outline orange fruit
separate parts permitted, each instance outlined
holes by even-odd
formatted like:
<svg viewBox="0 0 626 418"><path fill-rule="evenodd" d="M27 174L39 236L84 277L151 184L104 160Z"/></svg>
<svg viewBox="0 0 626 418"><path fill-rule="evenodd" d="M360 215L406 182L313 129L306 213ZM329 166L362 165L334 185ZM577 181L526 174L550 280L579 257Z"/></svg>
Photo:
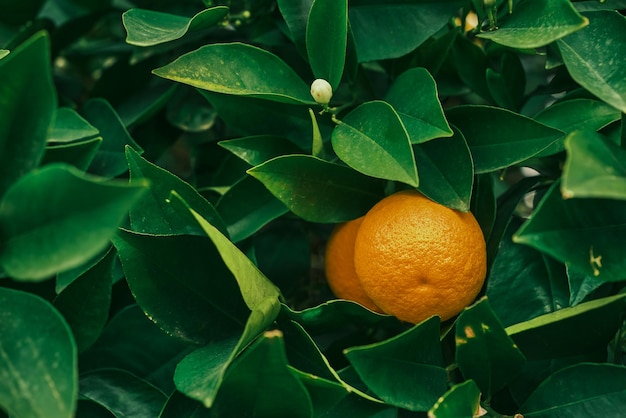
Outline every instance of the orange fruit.
<svg viewBox="0 0 626 418"><path fill-rule="evenodd" d="M443 322L457 314L474 300L482 288L486 273L486 244L479 224L470 212L465 213L451 209L434 202L415 190L397 192L385 198L375 205L365 216L358 230L354 246L354 267L363 288L372 301L385 312L412 323L417 323L438 314Z"/></svg>
<svg viewBox="0 0 626 418"><path fill-rule="evenodd" d="M366 294L355 271L354 264L354 245L356 236L363 217L351 221L339 224L334 228L327 243L325 254L325 270L328 284L334 294L339 298L353 301L358 303L375 312L382 312L370 298Z"/></svg>

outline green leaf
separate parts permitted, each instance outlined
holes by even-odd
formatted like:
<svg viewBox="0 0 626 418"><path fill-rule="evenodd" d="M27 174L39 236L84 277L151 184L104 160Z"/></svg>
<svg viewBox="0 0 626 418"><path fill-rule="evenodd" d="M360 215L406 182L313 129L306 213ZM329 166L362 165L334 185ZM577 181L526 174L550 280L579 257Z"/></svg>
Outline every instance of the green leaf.
<svg viewBox="0 0 626 418"><path fill-rule="evenodd" d="M420 171L420 185L418 190L431 199L446 206L465 212L469 211L474 179L473 164L469 149L462 134L456 128L454 137L436 139L413 146L416 163Z"/></svg>
<svg viewBox="0 0 626 418"><path fill-rule="evenodd" d="M131 185L121 181L106 181L86 175L69 166L59 165L50 165L34 171L23 177L8 190L0 203L0 229L2 233L2 251L0 255L0 263L7 273L17 280L40 280L62 271L75 267L85 262L105 248L132 206L146 189L146 183Z"/></svg>
<svg viewBox="0 0 626 418"><path fill-rule="evenodd" d="M99 131L74 110L67 107L61 107L56 110L54 121L47 138L48 142L60 142L62 143L88 139L99 135Z"/></svg>
<svg viewBox="0 0 626 418"><path fill-rule="evenodd" d="M354 0L350 2L349 15L350 26L354 34L355 43L359 62L363 62L400 57L412 51L442 28L458 11L467 2L459 0Z"/></svg>
<svg viewBox="0 0 626 418"><path fill-rule="evenodd" d="M211 418L212 416L210 410L206 409L203 404L188 397L178 391L174 391L169 398L166 404L160 413L159 418L178 418L182 417L195 418Z"/></svg>
<svg viewBox="0 0 626 418"><path fill-rule="evenodd" d="M428 412L428 418L446 418L473 417L477 416L480 409L480 400L481 394L479 388L473 380L469 380L451 387L436 403Z"/></svg>
<svg viewBox="0 0 626 418"><path fill-rule="evenodd" d="M338 383L309 374L292 368L292 371L300 380L306 388L308 393L311 398L313 409L313 416L322 416L332 409L350 393L345 387Z"/></svg>
<svg viewBox="0 0 626 418"><path fill-rule="evenodd" d="M381 101L371 101L363 104L351 111L335 129L332 134L332 145L338 157L354 169L368 176L384 179L401 181L417 188L419 182L415 162L408 135L399 116L388 103Z"/></svg>
<svg viewBox="0 0 626 418"><path fill-rule="evenodd" d="M130 146L136 150L142 151L140 146L135 142L126 129L112 106L103 99L97 98L87 101L82 109L84 116L94 127L98 129L103 139L102 143L89 168L90 173L106 177L114 177L126 172L128 169L125 153L125 147Z"/></svg>
<svg viewBox="0 0 626 418"><path fill-rule="evenodd" d="M252 341L262 333L271 325L278 314L280 307L277 298L267 298L252 311L242 334L239 338L231 338L213 342L191 353L178 363L174 377L174 381L178 390L191 398L202 402L206 408L211 408L227 370L238 354Z"/></svg>
<svg viewBox="0 0 626 418"><path fill-rule="evenodd" d="M589 19L589 26L584 29L558 41L558 46L567 69L573 79L596 96L623 112L626 112L626 39L615 35L626 31L626 18L615 11L598 11L585 14Z"/></svg>
<svg viewBox="0 0 626 418"><path fill-rule="evenodd" d="M63 163L72 165L80 170L85 171L91 164L103 141L99 136L95 138L75 141L68 143L60 143L56 145L47 146L41 164L42 166L47 164L56 163Z"/></svg>
<svg viewBox="0 0 626 418"><path fill-rule="evenodd" d="M277 56L269 52L253 46L241 43L231 43L221 44L217 43L204 46L194 51L182 55L173 62L152 72L158 76L209 91L227 94L261 98L285 103L298 104L314 104L308 87L294 71Z"/></svg>
<svg viewBox="0 0 626 418"><path fill-rule="evenodd" d="M38 166L44 154L47 132L53 120L56 107L56 95L51 76L49 36L44 32L38 32L0 61L0 133L0 150L0 197L4 194L13 182L34 168ZM3 9L3 16L9 12L6 5Z"/></svg>
<svg viewBox="0 0 626 418"><path fill-rule="evenodd" d="M563 170L561 193L564 198L602 198L626 200L626 150L606 139L601 135L591 131L576 131L566 137L565 145L567 156Z"/></svg>
<svg viewBox="0 0 626 418"><path fill-rule="evenodd" d="M519 111L524 99L526 84L526 77L525 70L520 59L516 54L510 53L504 53L500 59L499 72L491 68L486 68L486 79L489 92L498 106L514 111Z"/></svg>
<svg viewBox="0 0 626 418"><path fill-rule="evenodd" d="M476 173L483 173L498 170L521 162L533 156L564 136L564 133L559 130L549 127L524 116L504 109L486 106L474 105L468 105L451 108L447 113L448 121L455 126L463 133L472 154Z"/></svg>
<svg viewBox="0 0 626 418"><path fill-rule="evenodd" d="M70 330L60 314L47 302L32 294L0 287L0 354L3 359L0 364L0 410L6 410L11 416L23 417L72 418L78 393L76 347Z"/></svg>
<svg viewBox="0 0 626 418"><path fill-rule="evenodd" d="M294 213L304 219L314 222L325 222L332 223L354 219L364 214L377 202L384 197L383 182L362 175L344 166L327 162L311 156L299 155L291 155L275 158L249 170L248 173L263 183L268 190L281 201Z"/></svg>
<svg viewBox="0 0 626 418"><path fill-rule="evenodd" d="M217 144L253 166L261 164L268 160L282 155L295 154L302 154L302 150L291 141L283 137L268 135L258 135L221 141Z"/></svg>
<svg viewBox="0 0 626 418"><path fill-rule="evenodd" d="M328 153L326 151L324 146L324 142L315 113L312 109L309 108L309 114L311 118L312 130L312 142L311 153L312 155L321 159L329 159Z"/></svg>
<svg viewBox="0 0 626 418"><path fill-rule="evenodd" d="M622 415L626 407L626 390L623 385L626 380L626 367L618 365L606 364L583 363L562 369L548 377L531 395L521 407L520 411L524 417L542 417L565 416L575 418L593 415L606 417Z"/></svg>
<svg viewBox="0 0 626 418"><path fill-rule="evenodd" d="M571 308L565 308L506 328L506 332L515 342L528 360L536 360L562 358L593 353L599 350L605 350L609 341L614 338L617 331L621 326L621 317L626 311L626 293L583 303ZM541 344L536 343L541 340Z"/></svg>
<svg viewBox="0 0 626 418"><path fill-rule="evenodd" d="M460 313L455 325L455 334L456 348L455 359L464 377L473 380L487 399L491 399L494 394L501 389L521 371L525 363L525 358L505 331L501 323L490 306L489 301L485 298Z"/></svg>
<svg viewBox="0 0 626 418"><path fill-rule="evenodd" d="M122 14L122 22L127 32L126 43L139 46L152 46L182 38L189 31L201 30L212 27L222 20L229 13L229 8L225 6L217 6L201 11L190 18L156 11L141 9L132 9L128 10Z"/></svg>
<svg viewBox="0 0 626 418"><path fill-rule="evenodd" d="M161 236L143 235L121 230L113 241L118 250L131 292L148 317L165 332L182 340L196 344L205 344L215 339L229 337L240 333L249 314L249 310L243 302L237 283L221 261L219 254L208 238L194 235Z"/></svg>
<svg viewBox="0 0 626 418"><path fill-rule="evenodd" d="M385 101L390 104L398 114L408 133L412 144L422 143L435 138L450 137L453 133L445 118L438 95L435 81L425 68L413 68L402 73L392 84L385 97Z"/></svg>
<svg viewBox="0 0 626 418"><path fill-rule="evenodd" d="M231 187L217 202L216 207L227 227L228 232L232 241L237 242L249 237L273 220L288 212L287 207L267 190L259 181L249 176L245 176Z"/></svg>
<svg viewBox="0 0 626 418"><path fill-rule="evenodd" d="M112 283L112 269L117 255L114 250L110 250L98 263L68 285L54 300L54 305L65 318L73 333L79 353L83 352L98 339L108 319L111 301Z"/></svg>
<svg viewBox="0 0 626 418"><path fill-rule="evenodd" d="M203 231L194 223L187 222L188 218L181 217L175 207L169 203L170 193L174 191L185 199L192 207L213 224L217 226L222 232L226 233L226 227L216 210L206 199L199 194L195 188L170 172L155 165L140 156L138 152L127 146L126 151L126 156L130 170L130 183L149 181L150 186L149 193L144 194L130 212L131 227L135 232L166 235L171 234L189 234L204 235Z"/></svg>
<svg viewBox="0 0 626 418"><path fill-rule="evenodd" d="M315 77L327 80L335 91L341 81L346 55L348 20L348 0L315 0L310 9L306 29L306 45L310 66Z"/></svg>
<svg viewBox="0 0 626 418"><path fill-rule="evenodd" d="M385 341L366 346L356 347L345 350L345 354L365 384L386 403L414 411L427 411L447 389L447 374L444 368L439 334L440 322L438 317L433 317L401 334Z"/></svg>
<svg viewBox="0 0 626 418"><path fill-rule="evenodd" d="M298 377L289 369L286 358L282 333L276 330L266 332L238 357L229 369L221 386L211 410L215 416L253 416L261 418L287 417L300 418L312 416L312 405L311 400L306 389Z"/></svg>
<svg viewBox="0 0 626 418"><path fill-rule="evenodd" d="M570 268L583 274L596 277L603 281L619 281L624 279L624 270L626 263L622 255L626 251L625 244L621 238L622 234L626 232L626 202L621 200L601 199L563 199L560 193L560 182L556 182L543 198L528 221L521 227L513 237L514 242L529 245L563 262ZM611 233L607 234L608 229Z"/></svg>
<svg viewBox="0 0 626 418"><path fill-rule="evenodd" d="M104 369L82 374L80 381L80 395L103 406L117 418L154 418L159 414L167 399L166 395L156 387L126 371L113 369Z"/></svg>
<svg viewBox="0 0 626 418"><path fill-rule="evenodd" d="M588 25L588 20L577 12L569 0L534 0L532 1L523 1L515 6L515 10L499 23L497 30L479 33L477 36L488 39L505 46L521 49L542 47L581 29Z"/></svg>
<svg viewBox="0 0 626 418"><path fill-rule="evenodd" d="M290 36L296 46L303 55L306 55L306 27L310 10L313 2L313 0L277 0L278 7L286 23L289 30Z"/></svg>
<svg viewBox="0 0 626 418"><path fill-rule="evenodd" d="M5 57L10 54L10 51L6 49L0 49L0 59L4 58Z"/></svg>

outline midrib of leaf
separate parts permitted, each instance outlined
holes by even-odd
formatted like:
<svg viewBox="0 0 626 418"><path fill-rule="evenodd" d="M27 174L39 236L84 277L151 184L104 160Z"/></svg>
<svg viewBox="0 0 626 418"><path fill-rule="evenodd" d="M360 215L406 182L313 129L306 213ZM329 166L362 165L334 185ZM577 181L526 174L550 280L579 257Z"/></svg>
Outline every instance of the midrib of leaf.
<svg viewBox="0 0 626 418"><path fill-rule="evenodd" d="M395 110L399 114L398 115L406 117L408 119L416 120L428 126L436 129L442 132L448 132L449 134L449 130L443 129L442 127L435 125L432 123L424 119L419 118L409 114Z"/></svg>

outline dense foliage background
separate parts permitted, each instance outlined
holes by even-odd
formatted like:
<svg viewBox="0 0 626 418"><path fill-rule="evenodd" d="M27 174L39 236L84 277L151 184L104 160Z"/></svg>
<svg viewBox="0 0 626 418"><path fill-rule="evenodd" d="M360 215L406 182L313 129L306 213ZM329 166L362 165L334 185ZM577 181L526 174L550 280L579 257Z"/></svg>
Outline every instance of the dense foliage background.
<svg viewBox="0 0 626 418"><path fill-rule="evenodd" d="M624 274L626 266L626 38L625 1L511 0L507 1L421 0L241 0L225 1L0 0L0 415L13 418L122 417L470 417L475 415L541 417L618 417L626 410L626 344ZM415 326L369 311L354 303L333 299L323 277L323 246L334 224L360 216L385 195L411 186L444 205L476 214L488 242L489 274L480 299L454 319L441 324L437 316ZM308 88L315 78L327 79L335 92L328 107L314 103Z"/></svg>

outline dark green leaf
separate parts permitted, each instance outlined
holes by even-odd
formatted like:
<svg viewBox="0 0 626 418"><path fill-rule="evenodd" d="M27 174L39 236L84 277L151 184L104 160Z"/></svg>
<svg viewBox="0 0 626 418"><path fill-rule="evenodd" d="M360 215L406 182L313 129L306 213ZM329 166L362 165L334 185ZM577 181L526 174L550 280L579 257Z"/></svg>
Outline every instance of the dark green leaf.
<svg viewBox="0 0 626 418"><path fill-rule="evenodd" d="M291 141L283 137L267 135L260 135L221 141L217 144L231 152L252 166L258 165L272 158L283 155L294 154L301 154L302 150Z"/></svg>
<svg viewBox="0 0 626 418"><path fill-rule="evenodd" d="M481 394L479 388L473 380L468 380L454 386L446 392L428 412L430 418L448 418L471 417L479 416L478 413L480 409L480 400Z"/></svg>
<svg viewBox="0 0 626 418"><path fill-rule="evenodd" d="M486 74L487 86L492 97L499 106L514 111L519 111L523 101L526 85L526 77L525 70L518 56L512 53L504 53L500 61L500 70L497 71L491 68L486 68Z"/></svg>
<svg viewBox="0 0 626 418"><path fill-rule="evenodd" d="M626 200L626 150L606 139L601 135L591 131L576 131L567 136L564 144L567 151L567 158L564 166L561 187L561 193L564 198L602 198Z"/></svg>
<svg viewBox="0 0 626 418"><path fill-rule="evenodd" d="M98 137L92 139L80 140L69 143L63 143L46 147L45 153L41 163L43 165L54 163L64 163L72 165L80 170L85 171L90 166L102 143L102 138Z"/></svg>
<svg viewBox="0 0 626 418"><path fill-rule="evenodd" d="M560 192L560 182L556 182L543 198L530 218L517 232L513 237L514 242L531 246L563 262L569 267L583 274L596 277L603 281L623 281L626 262L623 256L626 249L624 241L621 237L626 233L626 202L621 200L601 199L564 199ZM605 232L611 230L610 235Z"/></svg>
<svg viewBox="0 0 626 418"><path fill-rule="evenodd" d="M610 364L583 363L560 370L549 377L535 390L520 409L525 417L546 417L565 416L573 418L582 418L591 416L618 417L622 415L626 407L626 389L624 385L626 378L626 367Z"/></svg>
<svg viewBox="0 0 626 418"><path fill-rule="evenodd" d="M309 14L313 1L314 0L277 0L278 7L288 27L291 38L299 49L306 56L306 27Z"/></svg>
<svg viewBox="0 0 626 418"><path fill-rule="evenodd" d="M126 42L133 45L142 46L151 46L175 40L181 38L189 31L199 30L211 27L215 25L223 19L228 13L228 7L222 6L217 6L202 11L190 18L156 11L140 9L131 9L122 14L122 20L127 33Z"/></svg>
<svg viewBox="0 0 626 418"><path fill-rule="evenodd" d="M547 126L519 114L495 107L468 105L470 106L460 106L450 109L447 114L449 122L454 125L463 133L472 154L476 172L481 173L493 171L510 166L528 159L564 136L563 132Z"/></svg>
<svg viewBox="0 0 626 418"><path fill-rule="evenodd" d="M509 327L505 330L529 360L537 360L561 358L593 353L599 350L605 350L607 345L621 326L621 317L626 311L626 293L579 304L575 307L565 308Z"/></svg>
<svg viewBox="0 0 626 418"><path fill-rule="evenodd" d="M149 193L144 194L130 212L131 226L135 232L155 234L190 234L201 235L205 234L197 225L179 214L174 206L169 203L170 194L173 190L178 194L198 212L223 232L226 233L226 226L213 206L190 185L178 177L141 157L138 152L130 147L126 147L126 156L130 170L130 183L149 181L150 186Z"/></svg>
<svg viewBox="0 0 626 418"><path fill-rule="evenodd" d="M455 359L464 377L473 380L487 399L491 399L494 394L501 389L519 373L523 367L525 362L524 356L504 330L502 324L491 308L487 299L482 299L481 301L462 311L455 325L456 354Z"/></svg>
<svg viewBox="0 0 626 418"><path fill-rule="evenodd" d="M346 350L345 354L365 384L378 396L387 403L414 411L427 411L447 389L447 374L443 366L443 359L439 337L440 322L438 317L433 317L401 334L388 340L367 346L355 347Z"/></svg>
<svg viewBox="0 0 626 418"><path fill-rule="evenodd" d="M381 101L366 102L350 112L334 130L332 134L332 145L338 157L354 169L369 176L384 179L401 181L417 188L419 182L415 162L408 135L399 116L388 103Z"/></svg>
<svg viewBox="0 0 626 418"><path fill-rule="evenodd" d="M253 343L230 367L221 386L211 410L214 416L224 416L235 417L252 416L260 418L273 418L278 417L303 418L312 416L312 403L306 389L300 380L288 367L282 334L279 330L268 331Z"/></svg>
<svg viewBox="0 0 626 418"><path fill-rule="evenodd" d="M199 402L192 399L177 391L175 391L169 398L166 404L160 414L158 418L179 418L183 417L188 418L211 418L211 412L207 409Z"/></svg>
<svg viewBox="0 0 626 418"><path fill-rule="evenodd" d="M102 143L89 168L89 172L106 177L114 177L126 172L128 169L125 153L125 147L130 146L138 151L142 151L140 147L131 137L115 111L109 103L103 99L96 98L88 101L84 106L82 110L85 117L92 125L98 129L103 139Z"/></svg>
<svg viewBox="0 0 626 418"><path fill-rule="evenodd" d="M73 418L78 391L76 349L71 332L61 315L47 302L32 294L0 287L0 355L2 359L0 366L0 408L15 417Z"/></svg>
<svg viewBox="0 0 626 418"><path fill-rule="evenodd" d="M311 156L299 155L289 155L275 158L249 170L248 173L262 182L268 190L280 200L294 213L304 219L314 222L338 222L354 219L364 214L377 202L384 196L383 190L384 182L362 175L347 167L327 162Z"/></svg>
<svg viewBox="0 0 626 418"><path fill-rule="evenodd" d="M67 286L54 300L54 305L64 316L73 333L79 353L84 351L94 343L100 335L108 319L111 301L112 281L112 271L116 256L116 251L110 250L106 256L95 265Z"/></svg>
<svg viewBox="0 0 626 418"><path fill-rule="evenodd" d="M16 2L9 0L0 0L0 9L3 10L2 16L0 17L0 21L8 23L12 25L19 25L24 24L36 17L37 13L45 1L43 0L26 0L22 2Z"/></svg>
<svg viewBox="0 0 626 418"><path fill-rule="evenodd" d="M413 146L416 163L419 168L420 176L420 185L418 190L431 199L446 206L465 212L469 211L474 178L473 164L469 149L462 134L456 129L454 137L436 139Z"/></svg>
<svg viewBox="0 0 626 418"><path fill-rule="evenodd" d="M457 36L452 47L450 55L452 64L455 71L463 85L453 88L452 94L467 93L467 88L479 96L488 103L493 102L487 81L486 74L491 65L484 48L474 43L469 37L463 36Z"/></svg>
<svg viewBox="0 0 626 418"><path fill-rule="evenodd" d="M299 377L300 381L304 384L311 399L313 408L313 417L322 416L334 407L350 393L345 387L340 384L333 381L324 379L317 376L302 372L301 370L292 369L292 372Z"/></svg>
<svg viewBox="0 0 626 418"><path fill-rule="evenodd" d="M341 81L346 55L348 20L348 0L315 0L310 9L306 29L306 47L311 68L315 77L327 80L335 91Z"/></svg>
<svg viewBox="0 0 626 418"><path fill-rule="evenodd" d="M254 234L271 221L288 212L287 207L275 197L257 180L249 176L245 176L231 187L218 201L216 207L226 225L232 242L238 242Z"/></svg>
<svg viewBox="0 0 626 418"><path fill-rule="evenodd" d="M114 243L118 250L130 288L135 298L149 318L168 334L196 344L205 344L217 338L223 338L235 335L241 332L249 311L243 301L236 282L221 260L219 254L209 239L205 237L188 235L170 236L160 236L142 235L122 230L114 239Z"/></svg>
<svg viewBox="0 0 626 418"><path fill-rule="evenodd" d="M167 399L164 393L149 383L123 370L104 369L87 373L81 376L80 383L80 395L101 405L114 414L116 418L153 418L158 416Z"/></svg>
<svg viewBox="0 0 626 418"><path fill-rule="evenodd" d="M89 400L83 399L79 399L77 404L77 408L76 413L74 418L115 418L115 416L105 408L99 404Z"/></svg>
<svg viewBox="0 0 626 418"><path fill-rule="evenodd" d="M49 38L45 32L38 32L0 61L0 133L0 191L1 197L13 182L37 166L43 157L48 128L52 123L56 106L56 95L51 76ZM9 6L12 2L6 2L5 6L0 8L4 16L11 12Z"/></svg>
<svg viewBox="0 0 626 418"><path fill-rule="evenodd" d="M588 20L579 14L569 0L536 0L521 2L515 6L515 10L499 23L497 30L479 33L479 37L486 38L505 46L522 49L542 47L581 29L588 24Z"/></svg>
<svg viewBox="0 0 626 418"><path fill-rule="evenodd" d="M69 142L87 139L99 135L99 131L88 122L73 109L66 107L62 107L56 110L55 117L53 124L47 138L48 142Z"/></svg>
<svg viewBox="0 0 626 418"><path fill-rule="evenodd" d="M626 31L626 18L615 11L598 11L585 14L589 19L589 26L586 28L558 41L558 46L568 71L576 82L607 103L626 113L626 38L615 35Z"/></svg>
<svg viewBox="0 0 626 418"><path fill-rule="evenodd" d="M311 337L300 324L294 321L279 321L280 328L284 335L286 351L286 354L290 365L302 372L315 377L322 378L336 382L339 379L337 373L333 370L328 361L322 353L317 345Z"/></svg>
<svg viewBox="0 0 626 418"><path fill-rule="evenodd" d="M296 73L276 55L256 47L241 43L229 43L207 45L181 56L171 63L152 72L158 76L209 91L228 94L262 98L285 103L304 104L314 104L308 87Z"/></svg>
<svg viewBox="0 0 626 418"><path fill-rule="evenodd" d="M132 206L146 189L146 183L131 185L121 181L106 181L86 175L69 166L59 165L50 165L34 171L23 177L9 189L0 203L0 225L3 247L0 256L0 262L7 273L16 279L27 280L40 280L62 271L75 267L85 262L105 248Z"/></svg>
<svg viewBox="0 0 626 418"><path fill-rule="evenodd" d="M436 138L453 136L453 133L445 118L437 93L435 81L425 68L413 68L401 74L394 82L385 96L385 101L392 105L400 117L408 133L411 144L418 144Z"/></svg>
<svg viewBox="0 0 626 418"><path fill-rule="evenodd" d="M434 34L447 23L466 2L459 0L394 0L390 1L380 0L355 0L350 2L349 15L350 25L354 35L359 62L371 61L399 57L412 51Z"/></svg>

